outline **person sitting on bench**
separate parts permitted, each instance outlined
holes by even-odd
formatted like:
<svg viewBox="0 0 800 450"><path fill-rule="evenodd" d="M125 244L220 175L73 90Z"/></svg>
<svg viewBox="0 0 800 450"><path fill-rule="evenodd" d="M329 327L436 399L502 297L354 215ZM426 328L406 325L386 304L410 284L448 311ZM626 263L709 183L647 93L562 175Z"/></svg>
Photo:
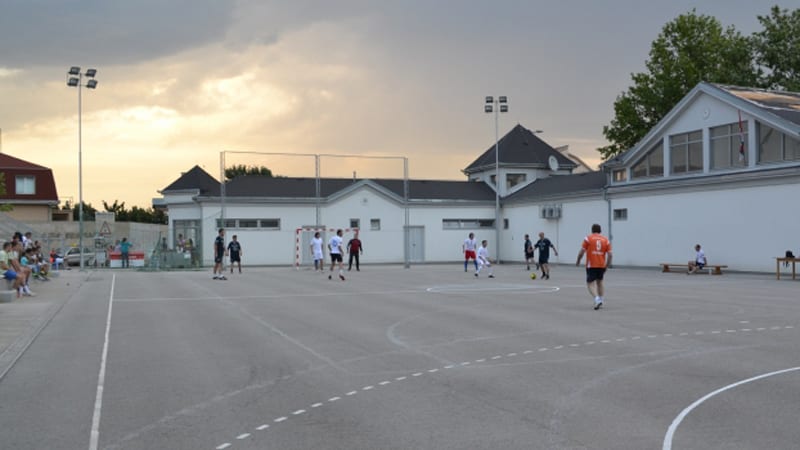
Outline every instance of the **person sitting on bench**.
<svg viewBox="0 0 800 450"><path fill-rule="evenodd" d="M701 248L700 243L695 246L696 255L694 261L689 261L688 263L689 269L687 273L688 274L696 273L699 270L703 269L707 262L704 251Z"/></svg>

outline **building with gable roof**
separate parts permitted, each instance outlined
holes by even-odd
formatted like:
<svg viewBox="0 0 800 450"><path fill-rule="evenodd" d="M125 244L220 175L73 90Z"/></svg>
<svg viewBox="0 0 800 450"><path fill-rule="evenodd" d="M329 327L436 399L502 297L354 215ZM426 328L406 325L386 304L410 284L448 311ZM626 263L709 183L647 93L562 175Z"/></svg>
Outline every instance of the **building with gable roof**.
<svg viewBox="0 0 800 450"><path fill-rule="evenodd" d="M523 261L523 235L544 232L561 252L554 262L572 262L592 223L598 223L612 240L616 265L655 266L659 263L691 260L695 243L702 244L711 263L724 264L735 270L772 271L775 257L790 249L800 254L796 229L800 214L793 206L800 190L800 94L701 83L685 96L637 145L603 164L599 172L573 173L581 167L519 124L499 140L501 215L500 244L494 243L495 149L494 144L463 170L467 181L409 180L407 200L403 180L377 179L320 179L319 196L314 178L280 178L240 177L226 183L225 227L240 236L250 264L292 264L296 249L293 237L297 227L319 224L329 228L360 228L367 262L402 262L406 245L413 248L411 262L461 261L461 244L468 232L489 240L505 261ZM221 212L220 184L198 166L161 191L169 210L172 237L193 227L202 242L203 262L210 264L211 246ZM409 216L409 242L405 243L404 222L406 208Z"/></svg>
<svg viewBox="0 0 800 450"><path fill-rule="evenodd" d="M0 204L10 205L14 208L6 213L13 219L22 222L48 222L52 220L52 212L57 209L59 202L53 174L51 169L9 155L4 153L0 153L0 173L4 173L5 187L5 195L0 196Z"/></svg>

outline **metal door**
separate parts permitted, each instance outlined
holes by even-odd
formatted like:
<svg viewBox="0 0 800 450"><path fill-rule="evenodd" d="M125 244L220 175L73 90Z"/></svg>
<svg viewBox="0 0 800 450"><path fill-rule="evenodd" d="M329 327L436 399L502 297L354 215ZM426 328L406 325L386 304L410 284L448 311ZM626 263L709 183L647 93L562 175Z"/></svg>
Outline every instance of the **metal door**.
<svg viewBox="0 0 800 450"><path fill-rule="evenodd" d="M409 261L414 263L425 262L424 230L424 226L408 226L408 237Z"/></svg>

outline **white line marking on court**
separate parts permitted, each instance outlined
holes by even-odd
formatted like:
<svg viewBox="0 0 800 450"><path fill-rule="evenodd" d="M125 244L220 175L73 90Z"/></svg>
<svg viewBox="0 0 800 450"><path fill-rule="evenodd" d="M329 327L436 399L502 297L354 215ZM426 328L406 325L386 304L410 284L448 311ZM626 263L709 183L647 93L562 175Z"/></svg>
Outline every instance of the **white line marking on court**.
<svg viewBox="0 0 800 450"><path fill-rule="evenodd" d="M404 376L399 377L395 378L395 380L400 381L402 381L406 379L408 377Z"/></svg>
<svg viewBox="0 0 800 450"><path fill-rule="evenodd" d="M583 345L594 345L595 343L595 341L588 341Z"/></svg>
<svg viewBox="0 0 800 450"><path fill-rule="evenodd" d="M723 392L754 381L777 375L794 371L800 370L800 366L764 374L740 381L718 389L702 397L683 410L673 421L669 427L663 442L663 450L671 450L673 437L676 430L686 416L695 408L707 400Z"/></svg>
<svg viewBox="0 0 800 450"><path fill-rule="evenodd" d="M242 440L247 438L251 435L248 433L244 433L236 437L237 440Z"/></svg>
<svg viewBox="0 0 800 450"><path fill-rule="evenodd" d="M261 431L265 430L265 429L269 428L269 426L268 424L264 424L256 428L256 430Z"/></svg>
<svg viewBox="0 0 800 450"><path fill-rule="evenodd" d="M553 348L556 350L564 348L564 346L562 345L560 345Z"/></svg>
<svg viewBox="0 0 800 450"><path fill-rule="evenodd" d="M532 350L527 350L522 353L524 354L529 354L533 352Z"/></svg>
<svg viewBox="0 0 800 450"><path fill-rule="evenodd" d="M378 384L382 386L383 386L387 385L391 383L390 381L383 381Z"/></svg>
<svg viewBox="0 0 800 450"><path fill-rule="evenodd" d="M463 362L459 365L463 366L466 366L472 364L468 361L464 361L466 362Z"/></svg>
<svg viewBox="0 0 800 450"><path fill-rule="evenodd" d="M443 367L445 368L443 369L450 369L456 366L452 365L448 365Z"/></svg>
<svg viewBox="0 0 800 450"><path fill-rule="evenodd" d="M751 322L749 321L745 320L743 321L739 321L740 324L746 324Z"/></svg>
<svg viewBox="0 0 800 450"><path fill-rule="evenodd" d="M101 416L103 397L109 342L109 338L112 314L114 296L115 280L116 274L113 273L110 291L107 316L101 362L98 378L95 403L90 434L90 441L89 450L97 450L99 439L99 428Z"/></svg>
<svg viewBox="0 0 800 450"><path fill-rule="evenodd" d="M323 405L323 403L316 403L311 405L311 408L317 408Z"/></svg>
<svg viewBox="0 0 800 450"><path fill-rule="evenodd" d="M351 391L345 394L347 396L351 396L357 394L357 391Z"/></svg>
<svg viewBox="0 0 800 450"><path fill-rule="evenodd" d="M231 444L229 443L225 443L223 444L222 444L217 447L216 446L216 450L223 450L231 446Z"/></svg>
<svg viewBox="0 0 800 450"><path fill-rule="evenodd" d="M499 359L503 356L499 355L496 355L498 356L494 356L490 359L495 360Z"/></svg>
<svg viewBox="0 0 800 450"><path fill-rule="evenodd" d="M370 386L366 386L361 389L365 391L371 390L375 387L372 385L368 385Z"/></svg>
<svg viewBox="0 0 800 450"><path fill-rule="evenodd" d="M428 370L429 373L435 373L439 371L439 369L436 368Z"/></svg>
<svg viewBox="0 0 800 450"><path fill-rule="evenodd" d="M570 344L570 347L578 347L581 345L579 344Z"/></svg>
<svg viewBox="0 0 800 450"><path fill-rule="evenodd" d="M337 401L341 399L341 397L335 396L337 397L333 397L329 399L328 398L328 402L333 402Z"/></svg>
<svg viewBox="0 0 800 450"><path fill-rule="evenodd" d="M680 336L687 336L690 334L687 332L683 332L678 335Z"/></svg>
<svg viewBox="0 0 800 450"><path fill-rule="evenodd" d="M294 415L298 415L303 414L307 411L303 409L301 409L296 411L295 411L291 414Z"/></svg>
<svg viewBox="0 0 800 450"><path fill-rule="evenodd" d="M741 329L741 331L751 331L751 329L749 328L745 328Z"/></svg>
<svg viewBox="0 0 800 450"><path fill-rule="evenodd" d="M424 373L420 372L418 372L413 374L412 373L412 377L418 377L422 375Z"/></svg>
<svg viewBox="0 0 800 450"><path fill-rule="evenodd" d="M480 359L475 360L476 363L482 363L486 361L486 359L484 358Z"/></svg>
<svg viewBox="0 0 800 450"><path fill-rule="evenodd" d="M772 329L770 330L778 330L782 328L779 326L774 326L770 328Z"/></svg>
<svg viewBox="0 0 800 450"><path fill-rule="evenodd" d="M512 357L517 356L517 353L508 353L507 355L508 357Z"/></svg>
<svg viewBox="0 0 800 450"><path fill-rule="evenodd" d="M548 350L548 348L539 348L538 350L539 352L543 352Z"/></svg>
<svg viewBox="0 0 800 450"><path fill-rule="evenodd" d="M642 338L639 336L635 336L630 339L634 340L638 340Z"/></svg>
<svg viewBox="0 0 800 450"><path fill-rule="evenodd" d="M737 330L729 329L725 331L728 333L735 333L736 331Z"/></svg>
<svg viewBox="0 0 800 450"><path fill-rule="evenodd" d="M278 418L277 418L273 421L276 423L280 423L287 420L289 418L285 416L283 416Z"/></svg>
<svg viewBox="0 0 800 450"><path fill-rule="evenodd" d="M787 329L791 329L795 327L793 326L786 326L783 328Z"/></svg>
<svg viewBox="0 0 800 450"><path fill-rule="evenodd" d="M713 334L719 334L722 332L719 330L714 330L710 332Z"/></svg>

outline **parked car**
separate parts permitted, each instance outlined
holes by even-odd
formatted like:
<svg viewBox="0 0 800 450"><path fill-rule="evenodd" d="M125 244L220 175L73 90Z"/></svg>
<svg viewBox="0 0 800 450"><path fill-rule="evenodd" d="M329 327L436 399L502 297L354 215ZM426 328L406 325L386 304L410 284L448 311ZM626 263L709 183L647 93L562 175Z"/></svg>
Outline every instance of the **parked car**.
<svg viewBox="0 0 800 450"><path fill-rule="evenodd" d="M80 259L81 255L78 247L71 247L63 254L64 262L67 266L80 266ZM84 266L89 266L94 264L95 254L93 250L87 247L84 247L83 252Z"/></svg>

